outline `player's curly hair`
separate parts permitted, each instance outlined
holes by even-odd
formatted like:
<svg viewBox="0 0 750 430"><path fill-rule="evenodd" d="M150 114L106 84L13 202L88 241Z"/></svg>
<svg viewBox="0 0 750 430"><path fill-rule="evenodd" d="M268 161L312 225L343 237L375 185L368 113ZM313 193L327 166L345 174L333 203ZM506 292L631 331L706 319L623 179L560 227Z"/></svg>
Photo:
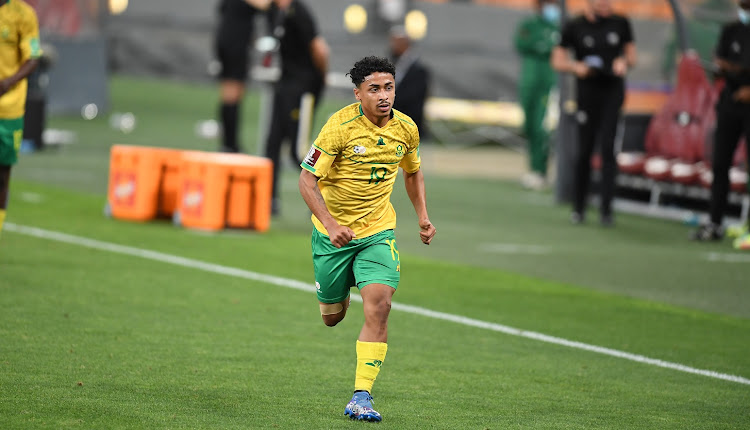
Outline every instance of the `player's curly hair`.
<svg viewBox="0 0 750 430"><path fill-rule="evenodd" d="M377 72L390 73L395 77L395 66L386 58L374 56L368 56L356 62L351 70L347 73L350 77L353 84L358 87L365 79L365 77Z"/></svg>

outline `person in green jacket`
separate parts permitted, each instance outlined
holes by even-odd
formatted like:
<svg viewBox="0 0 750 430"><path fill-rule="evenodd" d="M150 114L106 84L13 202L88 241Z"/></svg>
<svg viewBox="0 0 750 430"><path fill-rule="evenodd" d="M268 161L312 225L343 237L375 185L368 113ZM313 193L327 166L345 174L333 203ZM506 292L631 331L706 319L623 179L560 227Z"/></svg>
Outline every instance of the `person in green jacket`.
<svg viewBox="0 0 750 430"><path fill-rule="evenodd" d="M521 58L521 71L519 85L520 102L525 114L523 129L529 144L530 172L522 178L522 183L525 187L533 189L543 189L546 185L547 164L549 148L549 134L543 125L550 91L556 82L556 74L550 64L550 55L553 48L559 41L559 24L561 12L556 0L537 0L537 13L521 22L515 34L515 47Z"/></svg>

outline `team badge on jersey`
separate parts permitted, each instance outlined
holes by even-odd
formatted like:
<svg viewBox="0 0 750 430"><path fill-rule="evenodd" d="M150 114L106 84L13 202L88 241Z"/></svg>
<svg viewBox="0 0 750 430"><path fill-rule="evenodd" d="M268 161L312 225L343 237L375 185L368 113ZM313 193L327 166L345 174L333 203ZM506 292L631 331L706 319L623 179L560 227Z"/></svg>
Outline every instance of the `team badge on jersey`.
<svg viewBox="0 0 750 430"><path fill-rule="evenodd" d="M616 45L619 43L620 39L618 34L614 32L610 32L607 36L607 39L610 45Z"/></svg>
<svg viewBox="0 0 750 430"><path fill-rule="evenodd" d="M318 160L321 154L320 150L313 146L307 154L303 161L303 163L309 166L314 168L314 167Z"/></svg>
<svg viewBox="0 0 750 430"><path fill-rule="evenodd" d="M404 149L403 145L398 145L396 149L396 154L398 157L402 157L404 154Z"/></svg>

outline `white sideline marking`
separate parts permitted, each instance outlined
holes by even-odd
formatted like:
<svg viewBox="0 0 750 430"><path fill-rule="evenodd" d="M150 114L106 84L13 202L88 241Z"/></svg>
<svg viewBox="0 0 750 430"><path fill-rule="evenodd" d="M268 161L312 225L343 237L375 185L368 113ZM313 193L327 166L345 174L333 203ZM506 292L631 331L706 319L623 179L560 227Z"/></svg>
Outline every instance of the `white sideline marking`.
<svg viewBox="0 0 750 430"><path fill-rule="evenodd" d="M223 275L231 276L314 293L314 286L309 283L191 259L154 251L110 243L38 228L6 223L4 228L8 231L29 236L137 257ZM472 327L479 328L515 336L592 352L650 365L742 384L750 386L750 379L714 371L694 368L684 365L608 348L565 339L536 332L523 330L503 325L431 310L420 307L396 303L392 303L392 309ZM361 302L361 296L353 294L351 299Z"/></svg>
<svg viewBox="0 0 750 430"><path fill-rule="evenodd" d="M481 251L506 254L525 254L540 255L550 253L550 247L546 246L522 244L502 243L486 243L480 245L479 248Z"/></svg>
<svg viewBox="0 0 750 430"><path fill-rule="evenodd" d="M44 200L44 196L38 193L30 192L21 192L20 195L20 199L25 202L33 204L39 204L43 202Z"/></svg>
<svg viewBox="0 0 750 430"><path fill-rule="evenodd" d="M736 263L750 263L750 255L746 254L728 253L711 252L704 255L707 261L713 262Z"/></svg>

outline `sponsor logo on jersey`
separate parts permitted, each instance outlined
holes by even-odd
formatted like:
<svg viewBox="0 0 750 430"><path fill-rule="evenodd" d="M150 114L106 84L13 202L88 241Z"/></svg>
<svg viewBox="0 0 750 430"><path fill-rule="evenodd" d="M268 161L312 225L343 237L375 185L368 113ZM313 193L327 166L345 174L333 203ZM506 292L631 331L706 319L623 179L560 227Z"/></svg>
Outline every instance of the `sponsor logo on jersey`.
<svg viewBox="0 0 750 430"><path fill-rule="evenodd" d="M303 163L311 167L314 167L318 160L322 152L313 146L307 154L303 161Z"/></svg>
<svg viewBox="0 0 750 430"><path fill-rule="evenodd" d="M366 152L366 148L364 146L360 146L358 145L353 148L354 153L357 154L363 154Z"/></svg>
<svg viewBox="0 0 750 430"><path fill-rule="evenodd" d="M382 137L379 137L379 139L377 143L377 145L385 145L385 143Z"/></svg>

